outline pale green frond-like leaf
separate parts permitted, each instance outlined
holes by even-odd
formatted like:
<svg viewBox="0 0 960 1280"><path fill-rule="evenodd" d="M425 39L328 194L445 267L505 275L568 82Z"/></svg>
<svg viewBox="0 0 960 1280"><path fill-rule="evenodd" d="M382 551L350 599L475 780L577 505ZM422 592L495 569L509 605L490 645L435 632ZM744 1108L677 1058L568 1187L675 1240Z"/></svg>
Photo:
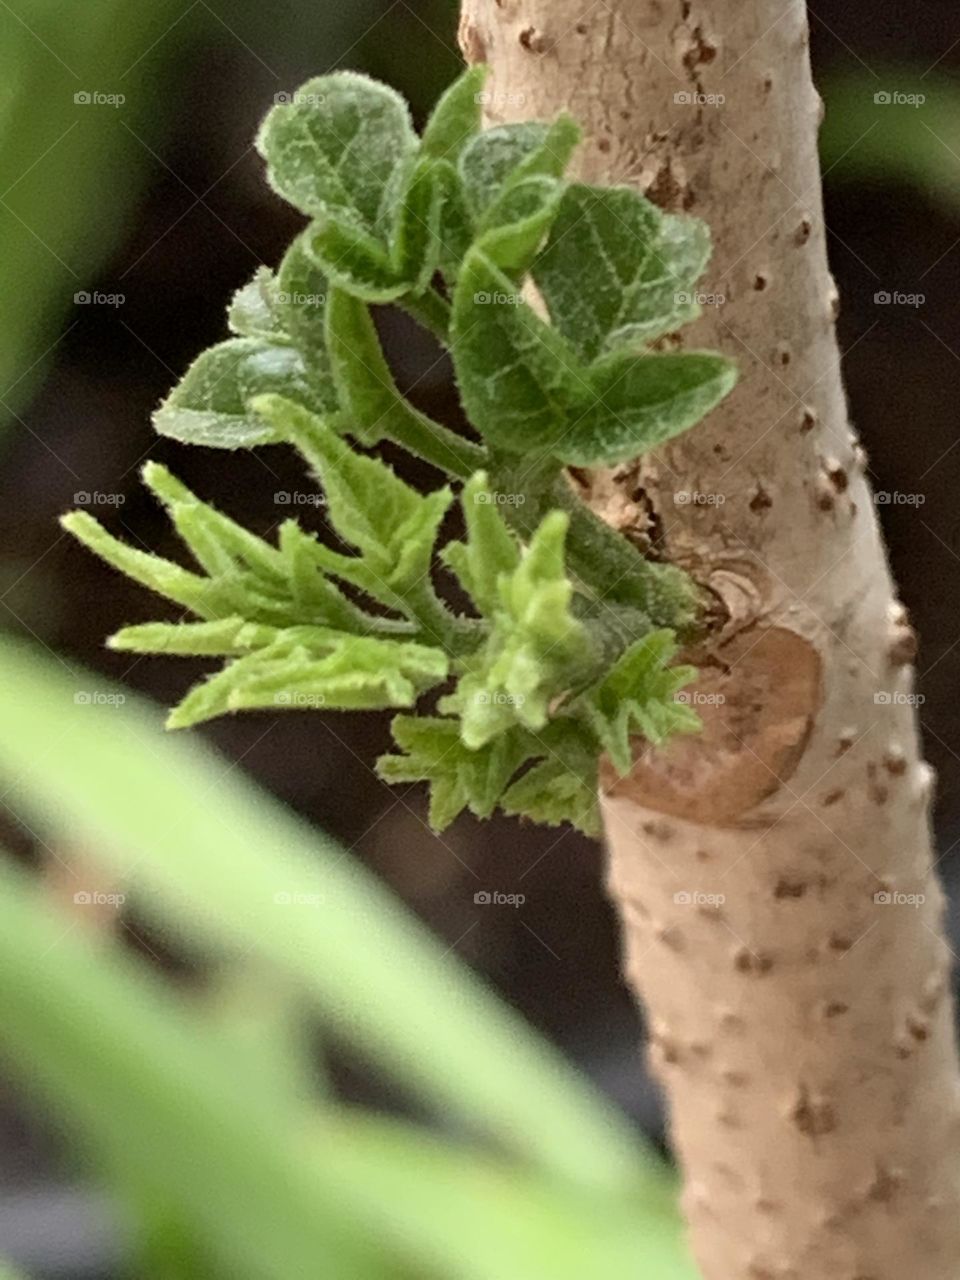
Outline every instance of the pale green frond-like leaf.
<svg viewBox="0 0 960 1280"><path fill-rule="evenodd" d="M477 473L465 486L460 498L467 530L467 541L447 544L442 553L442 558L451 568L482 614L490 616L499 606L499 582L502 574L514 572L520 561L520 553L516 540L499 511L499 500L502 496L510 498L518 495L501 495L490 488L487 473Z"/></svg>
<svg viewBox="0 0 960 1280"><path fill-rule="evenodd" d="M463 742L472 749L479 749L517 724L538 732L548 723L553 703L564 698L590 668L591 644L586 628L571 612L573 589L564 566L564 541L568 525L566 516L556 511L545 517L513 573L501 574L498 583L499 606L491 616L492 630L482 649L464 661L466 670L454 693L442 701L441 711L461 716Z"/></svg>
<svg viewBox="0 0 960 1280"><path fill-rule="evenodd" d="M441 831L447 828L465 808L480 819L491 816L511 778L530 753L531 745L527 735L518 729L502 734L489 744L477 750L468 749L461 738L459 721L453 718L399 716L392 723L393 736L402 753L382 756L377 765L378 775L391 784L426 782L430 785L429 822L434 830Z"/></svg>
<svg viewBox="0 0 960 1280"><path fill-rule="evenodd" d="M649 633L628 648L599 684L582 695L578 703L600 742L621 774L626 775L632 766L631 736L641 736L657 746L674 734L697 732L701 726L700 720L680 691L696 677L696 669L689 666L668 667L677 650L674 633L664 629Z"/></svg>

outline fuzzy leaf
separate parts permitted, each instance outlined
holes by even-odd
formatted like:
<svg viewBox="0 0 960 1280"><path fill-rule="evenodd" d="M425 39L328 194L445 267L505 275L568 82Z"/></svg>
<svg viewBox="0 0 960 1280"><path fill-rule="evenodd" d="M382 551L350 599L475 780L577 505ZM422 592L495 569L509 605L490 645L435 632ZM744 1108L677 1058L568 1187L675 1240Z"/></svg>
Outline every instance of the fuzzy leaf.
<svg viewBox="0 0 960 1280"><path fill-rule="evenodd" d="M563 513L553 512L543 521L513 572L501 574L498 583L499 604L491 616L491 634L482 648L465 661L466 671L453 694L441 702L441 712L460 714L464 744L475 751L518 724L536 732L546 725L554 703L563 698L582 677L590 656L590 642L585 628L570 610L573 588L564 566L564 541L569 521Z"/></svg>
<svg viewBox="0 0 960 1280"><path fill-rule="evenodd" d="M506 451L530 454L536 461L550 455L570 465L611 465L651 449L694 425L729 392L737 379L734 365L721 356L702 353L646 354L618 351L587 367L557 329L545 324L515 292L513 282L478 249L472 249L463 267L453 299L452 348L462 399L471 418L490 443Z"/></svg>
<svg viewBox="0 0 960 1280"><path fill-rule="evenodd" d="M309 216L373 233L392 219L384 204L389 204L396 169L412 158L419 146L406 103L394 90L356 73L339 73L310 80L293 95L294 102L275 106L266 117L257 139L258 149L267 162L269 182L282 197Z"/></svg>
<svg viewBox="0 0 960 1280"><path fill-rule="evenodd" d="M599 684L584 694L577 704L621 775L626 775L632 766L631 735L641 735L657 746L673 734L697 732L701 726L699 718L688 704L676 698L680 691L696 677L696 669L690 666L667 667L677 650L673 631L663 629L648 634L630 646Z"/></svg>
<svg viewBox="0 0 960 1280"><path fill-rule="evenodd" d="M460 498L467 530L467 541L447 544L442 553L442 559L448 564L483 615L491 615L500 606L499 583L502 575L515 571L520 561L520 552L515 539L498 510L497 494L490 490L486 473L477 473L464 487Z"/></svg>
<svg viewBox="0 0 960 1280"><path fill-rule="evenodd" d="M277 628L249 622L238 615L217 621L194 623L151 623L128 626L111 636L107 643L109 647L118 651L186 656L239 656L265 647L276 640L279 633Z"/></svg>
<svg viewBox="0 0 960 1280"><path fill-rule="evenodd" d="M528 453L540 457L549 455L565 432L566 407L583 387L583 377L578 373L576 355L557 330L544 323L519 296L515 282L503 272L478 248L472 249L464 262L454 295L451 326L451 346L461 397L471 421L490 443L515 453Z"/></svg>
<svg viewBox="0 0 960 1280"><path fill-rule="evenodd" d="M568 117L562 117L552 125L533 122L505 124L483 131L468 143L460 158L460 168L467 204L474 218L480 220L488 208L501 194L505 186L528 177L537 175L561 178L580 137L579 127Z"/></svg>
<svg viewBox="0 0 960 1280"><path fill-rule="evenodd" d="M168 725L172 728L183 728L235 710L265 708L278 710L312 708L364 710L411 706L422 691L445 680L449 664L442 651L412 643L347 635L319 628L301 627L282 632L270 646L229 662L222 671L192 690L170 715Z"/></svg>
<svg viewBox="0 0 960 1280"><path fill-rule="evenodd" d="M530 752L527 737L519 730L505 733L481 750L469 750L461 740L459 722L452 718L398 716L392 723L393 737L403 753L383 756L377 763L378 776L391 783L429 782L430 786L429 823L434 830L443 831L466 807L478 818L490 817L514 773Z"/></svg>
<svg viewBox="0 0 960 1280"><path fill-rule="evenodd" d="M328 315L327 338L333 375L344 410L344 429L366 445L372 445L384 438L403 438L422 429L426 420L399 392L383 353L377 332L368 308L358 299L340 290L333 290Z"/></svg>
<svg viewBox="0 0 960 1280"><path fill-rule="evenodd" d="M290 340L277 306L277 282L272 271L265 267L259 267L251 281L235 293L228 308L228 322L231 330L236 336L268 340L272 343L285 344Z"/></svg>
<svg viewBox="0 0 960 1280"><path fill-rule="evenodd" d="M622 324L630 293L637 283L660 228L661 216L656 208L635 191L625 187L599 188L577 183L566 190L547 245L534 265L533 276L549 308L553 322L587 364L599 355L610 336Z"/></svg>
<svg viewBox="0 0 960 1280"><path fill-rule="evenodd" d="M201 354L153 416L153 424L159 434L187 443L227 449L247 448L277 441L275 431L248 409L251 397L271 392L281 393L295 398L318 412L326 410L322 395L317 394L298 351L287 345L279 346L262 339L234 338L219 344Z"/></svg>
<svg viewBox="0 0 960 1280"><path fill-rule="evenodd" d="M695 299L696 285L707 266L711 252L710 229L700 219L663 213L658 235L652 244L635 283L625 301L618 328L611 333L607 344L610 349L650 342L693 321L700 312Z"/></svg>
<svg viewBox="0 0 960 1280"><path fill-rule="evenodd" d="M440 194L440 216L438 260L440 269L449 285L455 285L462 262L468 251L473 240L472 220L467 205L461 176L454 165L446 161L436 160L434 164L434 172Z"/></svg>
<svg viewBox="0 0 960 1280"><path fill-rule="evenodd" d="M574 395L568 410L568 427L554 447L555 456L567 464L582 466L613 465L654 448L695 425L731 391L737 380L736 366L726 358L712 353L692 352L638 355L622 350L593 365L589 371L589 384Z"/></svg>
<svg viewBox="0 0 960 1280"><path fill-rule="evenodd" d="M531 176L509 185L503 193L488 209L481 222L479 244L485 254L501 269L515 275L523 275L528 269L560 208L564 190L563 184L550 176Z"/></svg>
<svg viewBox="0 0 960 1280"><path fill-rule="evenodd" d="M275 310L279 315L283 328L299 350L308 374L318 411L333 414L338 405L325 338L325 318L330 285L308 251L305 233L295 239L282 260L277 275Z"/></svg>
<svg viewBox="0 0 960 1280"><path fill-rule="evenodd" d="M435 107L423 131L421 153L428 158L456 162L467 143L480 132L482 117L483 87L489 73L489 68L481 64L468 69L446 90Z"/></svg>
<svg viewBox="0 0 960 1280"><path fill-rule="evenodd" d="M362 563L355 566L359 574L351 578L380 599L383 588L389 588L389 603L393 603L392 595L413 588L428 575L440 523L453 498L448 487L424 496L401 480L382 461L355 453L340 437L318 419L277 396L258 401L258 409L301 450L322 481L326 495L328 515L337 533L361 553Z"/></svg>
<svg viewBox="0 0 960 1280"><path fill-rule="evenodd" d="M582 769L574 770L557 758L545 759L536 764L506 791L501 801L502 810L510 816L525 817L537 823L552 826L569 823L591 837L599 837L602 831L597 798L596 756L585 752Z"/></svg>

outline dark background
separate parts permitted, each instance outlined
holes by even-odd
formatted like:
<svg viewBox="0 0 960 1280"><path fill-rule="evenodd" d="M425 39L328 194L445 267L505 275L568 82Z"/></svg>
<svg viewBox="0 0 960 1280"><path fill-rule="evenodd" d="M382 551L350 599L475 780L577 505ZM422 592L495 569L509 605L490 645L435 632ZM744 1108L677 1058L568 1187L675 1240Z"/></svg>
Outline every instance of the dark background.
<svg viewBox="0 0 960 1280"><path fill-rule="evenodd" d="M274 503L274 492L302 487L301 469L282 449L237 456L177 447L153 437L148 414L198 351L225 335L224 304L260 263L276 265L298 224L296 215L267 191L251 137L274 95L325 69L357 67L388 80L411 98L420 117L457 68L454 4L357 1L323 17L307 0L260 9L236 0L215 13L204 4L153 48L140 90L148 108L127 153L139 184L103 233L97 270L65 268L55 283L56 319L30 359L51 351L18 387L0 449L0 625L32 635L73 663L83 663L166 704L176 701L204 668L181 660L137 659L105 652L102 638L122 624L161 617L156 601L67 540L55 521L81 491L120 494L123 504L96 510L112 530L137 544L177 555L165 520L139 485L138 466L147 455L168 463L192 488L261 533L290 513ZM937 831L948 883L958 871L952 845L960 830L960 618L960 446L960 21L948 0L900 6L820 0L812 17L814 72L829 109L824 141L830 253L843 304L840 331L852 417L864 440L877 489L922 495L923 504L880 507L900 588L922 637L918 669L927 750L941 777ZM389 743L387 716L300 712L284 715L250 714L203 729L228 757L378 870L402 897L536 1025L557 1041L654 1134L661 1132L656 1098L636 1070L641 1027L619 980L616 927L603 895L601 850L571 831L545 831L498 818L483 827L464 817L440 839L428 832L421 791L392 791L375 779L371 765ZM0 1171L11 1194L0 1211L0 1236L19 1239L33 1202L11 1197L51 1176L45 1141L10 1098L0 1117ZM425 409L454 421L451 377L429 342L402 320L390 319L385 330L393 363ZM937 103L910 118L873 112L873 91L929 92ZM73 1260L60 1274L81 1274L101 1243L90 1215L65 1230ZM526 895L524 908L474 906L478 888ZM122 307L74 306L77 289L125 294ZM917 309L877 305L879 290L924 294ZM28 857L30 840L10 823L9 836ZM70 202L70 181L48 198ZM49 1229L44 1249L57 1254L56 1230ZM123 109L101 127L122 129ZM110 180L124 183L124 165L118 162ZM58 1222L77 1208L64 1200Z"/></svg>

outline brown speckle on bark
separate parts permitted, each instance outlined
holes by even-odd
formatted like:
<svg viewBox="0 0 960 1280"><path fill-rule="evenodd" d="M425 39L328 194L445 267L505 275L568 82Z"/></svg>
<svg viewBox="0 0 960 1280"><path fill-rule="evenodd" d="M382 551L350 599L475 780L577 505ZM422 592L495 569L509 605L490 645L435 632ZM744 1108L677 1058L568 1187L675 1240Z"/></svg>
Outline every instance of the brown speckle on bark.
<svg viewBox="0 0 960 1280"><path fill-rule="evenodd" d="M801 1086L799 1093L791 1112L791 1119L798 1129L807 1136L815 1138L830 1133L836 1129L837 1121L833 1108L830 1103L821 1098L812 1097L806 1086Z"/></svg>

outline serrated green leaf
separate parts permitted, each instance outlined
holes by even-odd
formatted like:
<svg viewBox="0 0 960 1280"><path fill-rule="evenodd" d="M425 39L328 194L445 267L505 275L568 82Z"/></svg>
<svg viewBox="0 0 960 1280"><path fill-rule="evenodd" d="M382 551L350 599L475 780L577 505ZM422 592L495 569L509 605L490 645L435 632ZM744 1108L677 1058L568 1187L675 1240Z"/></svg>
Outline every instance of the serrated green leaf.
<svg viewBox="0 0 960 1280"><path fill-rule="evenodd" d="M201 354L153 416L153 425L159 434L187 443L226 449L248 448L277 441L276 433L247 407L252 397L273 392L290 396L318 412L325 412L326 406L309 376L302 356L291 346L280 346L258 338L234 338L219 344Z"/></svg>
<svg viewBox="0 0 960 1280"><path fill-rule="evenodd" d="M482 121L483 88L490 70L487 66L480 64L464 71L441 96L429 118L423 132L421 152L425 157L455 162L470 139L479 133Z"/></svg>
<svg viewBox="0 0 960 1280"><path fill-rule="evenodd" d="M545 759L536 764L506 791L501 800L501 806L506 815L527 818L537 823L552 826L569 823L590 837L597 838L602 832L597 799L596 760L594 755L591 766L585 766L582 773L571 769L556 758Z"/></svg>
<svg viewBox="0 0 960 1280"><path fill-rule="evenodd" d="M466 524L467 541L447 544L442 553L442 558L451 568L482 614L491 615L500 605L499 584L502 575L515 571L520 561L520 552L515 539L498 509L498 494L490 490L487 473L477 473L464 487L460 499Z"/></svg>
<svg viewBox="0 0 960 1280"><path fill-rule="evenodd" d="M108 563L135 581L190 610L201 618L216 619L232 613L232 609L218 608L217 595L209 579L193 573L166 559L129 546L109 533L96 519L87 513L74 511L61 518L61 526Z"/></svg>
<svg viewBox="0 0 960 1280"><path fill-rule="evenodd" d="M232 711L255 709L311 709L368 710L411 706L423 691L445 680L449 662L441 650L409 642L350 635L313 627L297 627L281 632L270 646L229 662L223 670L192 690L171 713L167 724L172 728L187 727Z"/></svg>
<svg viewBox="0 0 960 1280"><path fill-rule="evenodd" d="M404 482L382 461L355 453L339 436L318 419L277 396L258 401L258 409L303 453L322 481L326 495L328 515L337 533L361 554L351 579L382 600L384 588L389 590L386 601L396 608L396 596L419 585L428 575L439 525L454 496L447 487L424 496Z"/></svg>
<svg viewBox="0 0 960 1280"><path fill-rule="evenodd" d="M374 233L382 223L385 203L397 168L411 159L419 145L407 105L395 91L360 74L338 73L309 80L292 96L294 101L276 106L268 114L257 137L257 146L268 165L268 178L277 193L307 215Z"/></svg>
<svg viewBox="0 0 960 1280"><path fill-rule="evenodd" d="M279 634L277 628L249 622L238 616L211 622L189 623L149 623L125 627L108 639L108 647L119 651L187 656L237 656L263 648L274 642Z"/></svg>
<svg viewBox="0 0 960 1280"><path fill-rule="evenodd" d="M526 735L518 729L501 735L493 742L478 750L471 750L462 742L458 720L451 718L399 716L392 723L394 739L404 754L384 755L377 763L378 775L391 784L426 782L430 785L429 823L434 830L443 831L466 807L478 818L490 818L510 779L529 754L530 744Z"/></svg>
<svg viewBox="0 0 960 1280"><path fill-rule="evenodd" d="M465 671L454 693L440 703L441 712L459 714L465 746L477 750L518 724L536 732L546 726L555 703L562 700L590 668L591 643L586 629L571 612L573 588L564 568L564 541L569 521L562 512L553 512L543 520L513 572L501 574L498 581L499 604L491 616L491 633L482 648L464 660Z"/></svg>
<svg viewBox="0 0 960 1280"><path fill-rule="evenodd" d="M680 691L696 677L696 669L690 666L668 667L677 651L674 633L666 628L648 634L629 647L599 684L583 694L577 704L621 775L629 773L633 760L631 737L639 734L657 746L674 734L696 732L702 727L699 718L688 703L679 698Z"/></svg>

